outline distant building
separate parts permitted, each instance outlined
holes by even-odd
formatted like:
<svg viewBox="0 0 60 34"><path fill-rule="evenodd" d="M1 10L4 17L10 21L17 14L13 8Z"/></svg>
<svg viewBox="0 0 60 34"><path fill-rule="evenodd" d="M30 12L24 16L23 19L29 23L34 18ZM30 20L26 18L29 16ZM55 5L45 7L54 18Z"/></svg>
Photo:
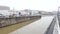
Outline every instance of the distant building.
<svg viewBox="0 0 60 34"><path fill-rule="evenodd" d="M0 6L0 14L3 14L5 16L9 14L8 12L10 9L10 7L6 6Z"/></svg>
<svg viewBox="0 0 60 34"><path fill-rule="evenodd" d="M0 10L9 10L11 9L7 6L0 6Z"/></svg>
<svg viewBox="0 0 60 34"><path fill-rule="evenodd" d="M21 15L26 16L33 16L40 15L40 11L36 10L32 10L27 9L19 11L21 12Z"/></svg>
<svg viewBox="0 0 60 34"><path fill-rule="evenodd" d="M8 11L11 9L7 6L0 6L0 14L8 15Z"/></svg>

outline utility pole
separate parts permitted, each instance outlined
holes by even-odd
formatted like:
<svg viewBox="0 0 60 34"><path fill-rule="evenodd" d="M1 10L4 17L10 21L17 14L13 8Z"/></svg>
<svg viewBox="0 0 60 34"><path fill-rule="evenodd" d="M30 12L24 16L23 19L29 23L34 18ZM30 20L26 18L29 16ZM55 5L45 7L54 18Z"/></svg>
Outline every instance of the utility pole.
<svg viewBox="0 0 60 34"><path fill-rule="evenodd" d="M13 18L15 15L14 12L15 14L15 9L13 7Z"/></svg>
<svg viewBox="0 0 60 34"><path fill-rule="evenodd" d="M57 14L59 25L60 27L60 16L59 11L60 13L60 7L58 7L58 13Z"/></svg>

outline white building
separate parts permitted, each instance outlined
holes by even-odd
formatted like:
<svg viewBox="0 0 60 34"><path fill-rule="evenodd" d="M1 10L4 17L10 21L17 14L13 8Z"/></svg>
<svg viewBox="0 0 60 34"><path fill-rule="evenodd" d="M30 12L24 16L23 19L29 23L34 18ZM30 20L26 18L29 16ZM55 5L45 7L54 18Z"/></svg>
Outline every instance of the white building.
<svg viewBox="0 0 60 34"><path fill-rule="evenodd" d="M7 6L0 6L0 14L4 14L1 16L5 16L10 14L9 13L8 11L11 9Z"/></svg>
<svg viewBox="0 0 60 34"><path fill-rule="evenodd" d="M36 15L34 16L39 15L41 14L39 12L41 11L35 10L31 10L25 9L27 10L23 10L19 11L21 12L21 15L26 16L33 16Z"/></svg>

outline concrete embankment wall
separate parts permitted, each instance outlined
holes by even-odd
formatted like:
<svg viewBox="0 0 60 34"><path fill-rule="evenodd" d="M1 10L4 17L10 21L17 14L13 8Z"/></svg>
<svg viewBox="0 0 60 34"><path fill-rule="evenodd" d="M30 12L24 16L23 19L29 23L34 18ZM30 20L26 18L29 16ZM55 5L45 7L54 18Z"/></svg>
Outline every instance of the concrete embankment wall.
<svg viewBox="0 0 60 34"><path fill-rule="evenodd" d="M8 18L0 18L0 27L6 26L18 23L29 20L39 18L42 16L29 16L27 17L20 17Z"/></svg>

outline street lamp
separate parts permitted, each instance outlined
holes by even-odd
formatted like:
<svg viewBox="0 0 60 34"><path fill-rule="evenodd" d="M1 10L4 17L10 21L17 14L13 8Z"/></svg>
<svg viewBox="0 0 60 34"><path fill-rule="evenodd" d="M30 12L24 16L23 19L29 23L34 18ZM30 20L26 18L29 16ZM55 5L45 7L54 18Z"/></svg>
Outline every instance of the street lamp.
<svg viewBox="0 0 60 34"><path fill-rule="evenodd" d="M59 25L60 27L60 19L59 14L60 16L59 11L60 13L60 7L58 7L58 13L57 14Z"/></svg>

